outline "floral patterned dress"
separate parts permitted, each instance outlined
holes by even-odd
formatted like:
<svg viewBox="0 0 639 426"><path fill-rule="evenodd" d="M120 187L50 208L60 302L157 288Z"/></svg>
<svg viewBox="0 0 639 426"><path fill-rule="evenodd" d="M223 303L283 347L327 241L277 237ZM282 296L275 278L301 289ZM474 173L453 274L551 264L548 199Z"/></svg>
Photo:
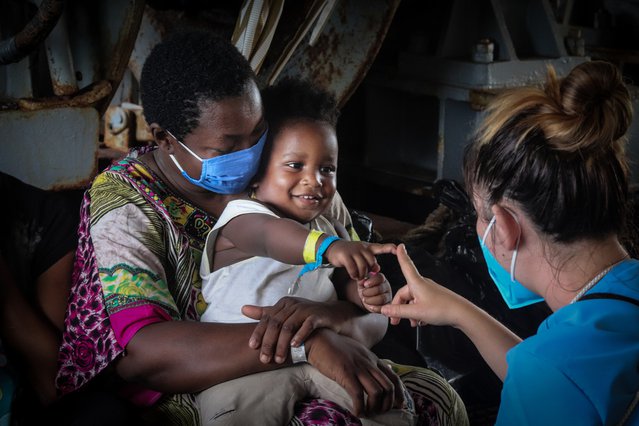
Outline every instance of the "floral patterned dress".
<svg viewBox="0 0 639 426"><path fill-rule="evenodd" d="M139 329L154 322L173 320L197 320L207 306L202 297L199 267L206 236L215 222L214 218L176 196L133 154L97 176L83 200L71 299L69 303L59 361L60 367L56 383L62 393L72 392L87 384L123 354L125 345ZM397 371L411 393L422 424L466 424L467 420L463 405L454 391L443 379L429 370L395 366ZM125 392L138 404L151 406L153 411L161 413L166 424L199 425L199 417L193 394L165 395L151 390L132 387ZM345 425L361 425L360 420L330 401L308 400L298 404L296 417L290 423L296 425L336 424ZM338 212L344 224L351 225L340 199Z"/></svg>

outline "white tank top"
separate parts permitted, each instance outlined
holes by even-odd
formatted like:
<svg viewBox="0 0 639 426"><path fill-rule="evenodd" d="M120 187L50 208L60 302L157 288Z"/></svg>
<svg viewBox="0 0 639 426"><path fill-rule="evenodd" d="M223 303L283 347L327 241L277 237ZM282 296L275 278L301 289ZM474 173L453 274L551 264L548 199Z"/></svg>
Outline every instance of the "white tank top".
<svg viewBox="0 0 639 426"><path fill-rule="evenodd" d="M205 322L238 323L256 322L242 314L241 307L247 304L262 306L274 305L279 299L287 295L289 288L297 278L304 265L289 265L267 257L252 257L211 272L215 243L219 229L227 224L231 219L244 214L265 214L275 217L279 217L266 206L251 200L234 200L229 203L207 237L200 270L202 281L202 295L208 306L200 320ZM295 296L316 301L336 300L337 296L331 279L334 268L319 268L303 275ZM335 229L325 217L321 216L311 223L312 228L325 232L330 235L337 235Z"/></svg>

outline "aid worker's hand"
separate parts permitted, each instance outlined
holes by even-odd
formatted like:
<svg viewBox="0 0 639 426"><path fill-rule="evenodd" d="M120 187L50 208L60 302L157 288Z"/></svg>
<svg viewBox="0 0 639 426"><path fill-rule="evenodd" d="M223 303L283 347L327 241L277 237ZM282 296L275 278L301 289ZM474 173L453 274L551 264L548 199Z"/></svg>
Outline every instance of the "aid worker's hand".
<svg viewBox="0 0 639 426"><path fill-rule="evenodd" d="M448 289L427 278L420 275L408 254L405 245L401 244L396 251L399 263L407 284L398 290L393 299L392 303L381 307L381 313L389 317L392 324L397 325L402 318L409 319L412 326L431 324L436 325L453 325L456 321L455 315L458 310L453 309L456 305L468 303L465 299Z"/></svg>

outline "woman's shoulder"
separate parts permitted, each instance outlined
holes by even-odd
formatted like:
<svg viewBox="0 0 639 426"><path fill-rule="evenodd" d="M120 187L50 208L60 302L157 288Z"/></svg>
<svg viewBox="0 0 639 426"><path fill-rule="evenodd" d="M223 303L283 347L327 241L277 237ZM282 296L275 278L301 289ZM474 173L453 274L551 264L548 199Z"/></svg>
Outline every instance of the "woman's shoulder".
<svg viewBox="0 0 639 426"><path fill-rule="evenodd" d="M540 333L558 328L585 329L592 329L593 332L610 330L618 328L623 329L633 328L639 332L639 322L632 324L627 324L622 318L631 316L639 318L639 260L634 259L627 259L617 265L578 301L567 305L558 310L546 319L539 328Z"/></svg>
<svg viewBox="0 0 639 426"><path fill-rule="evenodd" d="M536 334L526 339L509 352L507 361L525 365L527 358L533 356L542 360L549 365L563 365L569 359L571 364L565 367L572 369L580 366L605 365L611 363L621 366L629 360L633 367L639 357L639 306L622 299L595 298L579 301L565 306L555 312L542 322ZM595 286L592 293L603 293L620 294L633 299L638 296L637 287L639 278L636 267L639 263L634 261L611 276L607 276L601 287Z"/></svg>
<svg viewBox="0 0 639 426"><path fill-rule="evenodd" d="M139 180L153 181L158 180L152 173L149 167L144 164L140 159L138 155L130 155L112 164L106 168L98 175L94 181L94 185L101 182L101 178L106 181L117 179L123 181L141 181Z"/></svg>
<svg viewBox="0 0 639 426"><path fill-rule="evenodd" d="M164 202L167 193L164 184L155 177L144 164L135 158L125 158L97 175L87 193L89 205L87 212L91 218L91 222L97 222L111 213L125 209L133 209L144 217L160 226L170 215Z"/></svg>
<svg viewBox="0 0 639 426"><path fill-rule="evenodd" d="M639 302L639 260L635 259L627 259L619 264L610 271L603 280L588 293L590 294L603 292L616 294L634 299Z"/></svg>
<svg viewBox="0 0 639 426"><path fill-rule="evenodd" d="M136 156L129 156L111 165L96 176L92 183L89 191L93 198L96 195L108 194L121 197L137 199L141 197L145 199L159 201L164 197L167 191L165 184Z"/></svg>
<svg viewBox="0 0 639 426"><path fill-rule="evenodd" d="M615 400L622 400L629 395L628 390L635 389L639 378L636 363L639 358L639 330L637 325L639 318L623 318L624 313L614 313L619 317L611 320L607 315L597 316L593 312L610 310L610 306L587 309L585 300L563 308L552 315L560 314L564 317L547 327L543 323L538 334L530 337L509 351L507 355L508 371L502 395L518 394L524 403L531 404L530 395L537 395L539 400L549 401L556 397L561 399L563 406L579 407L580 415L589 412L583 419L602 418L618 418L620 405L628 406L624 403L616 405ZM619 305L620 311L625 309L625 305ZM500 424L515 424L502 421ZM631 322L635 325L622 325Z"/></svg>

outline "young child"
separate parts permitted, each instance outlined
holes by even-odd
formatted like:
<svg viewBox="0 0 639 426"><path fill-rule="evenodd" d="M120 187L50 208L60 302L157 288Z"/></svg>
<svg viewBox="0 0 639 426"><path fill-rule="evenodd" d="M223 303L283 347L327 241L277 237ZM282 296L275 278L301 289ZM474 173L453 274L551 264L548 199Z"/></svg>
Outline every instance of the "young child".
<svg viewBox="0 0 639 426"><path fill-rule="evenodd" d="M390 285L379 272L375 254L396 252L394 244L370 244L351 240L345 228L332 222L321 214L330 206L336 191L336 175L338 151L335 129L337 110L334 99L328 94L300 81L286 80L277 86L265 90L264 102L270 129L262 160L262 167L246 195L230 201L207 239L201 267L203 297L209 305L200 320L211 322L252 322L241 313L244 305L272 305L287 294L318 301L329 301L337 298L349 300L372 312L379 312L392 298ZM255 374L218 385L201 393L198 398L203 424L247 424L259 414L262 424L285 425L292 416L295 402L308 397L323 398L352 409L350 397L341 386L304 362L306 358L303 344L296 348L291 347L291 356L294 366L274 371ZM412 416L408 410L395 409L363 420L365 424L411 424Z"/></svg>

